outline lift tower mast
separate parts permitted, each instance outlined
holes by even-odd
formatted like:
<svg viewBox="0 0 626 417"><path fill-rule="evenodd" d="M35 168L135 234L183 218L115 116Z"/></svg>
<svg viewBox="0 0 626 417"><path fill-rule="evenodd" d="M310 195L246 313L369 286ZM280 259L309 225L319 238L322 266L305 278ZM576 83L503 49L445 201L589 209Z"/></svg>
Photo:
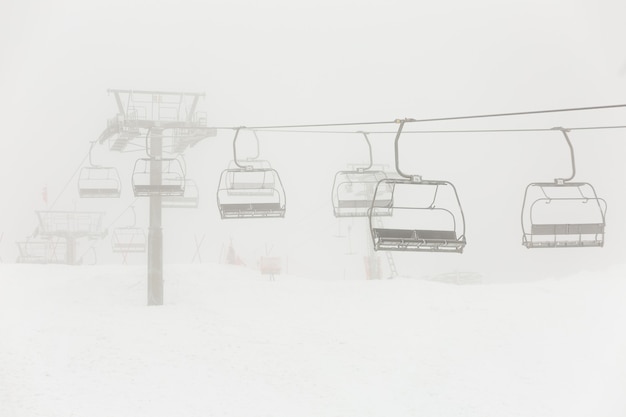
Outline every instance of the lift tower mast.
<svg viewBox="0 0 626 417"><path fill-rule="evenodd" d="M108 142L111 150L122 152L126 151L130 144L145 148L148 157L137 160L131 182L136 197L150 197L147 264L148 272L147 299L148 305L163 305L163 261L162 196L183 196L185 189L185 171L177 157L204 138L216 135L216 129L206 127L206 115L197 111L197 104L204 93L166 92L161 91L117 90L112 89L107 91L115 97L118 111L116 116L108 120L107 127L98 139L99 143Z"/></svg>

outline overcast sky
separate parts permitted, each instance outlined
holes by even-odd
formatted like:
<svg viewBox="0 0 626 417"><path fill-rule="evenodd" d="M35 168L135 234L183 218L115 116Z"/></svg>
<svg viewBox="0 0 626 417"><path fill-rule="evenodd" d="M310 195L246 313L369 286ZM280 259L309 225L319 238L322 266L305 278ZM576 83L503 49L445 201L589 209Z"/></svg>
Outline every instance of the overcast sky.
<svg viewBox="0 0 626 417"><path fill-rule="evenodd" d="M295 1L58 1L5 1L0 4L0 109L3 139L0 143L0 175L2 187L0 231L5 233L0 252L5 262L17 256L14 241L32 232L37 222L33 211L45 208L40 193L47 186L51 201L57 198L96 138L116 111L108 88L196 91L207 93L200 108L207 112L209 125L225 126L385 120L626 103L625 3L618 1L332 1L299 2ZM468 248L463 256L411 254L397 255L406 275L429 265L436 270L551 269L574 263L574 268L598 268L618 261L626 244L618 239L626 233L623 160L626 153L623 130L573 134L578 156L578 179L592 182L609 203L606 248L583 251L528 251L520 245L519 213L524 186L531 181L549 180L568 172L567 150L558 133L429 137L420 142L406 136L401 160L407 171L454 181L468 216ZM367 156L363 142L353 135L324 136L262 133L262 154L279 170L291 203L284 223L221 222L215 206L215 192L220 171L229 164L232 131L222 132L194 148L185 158L203 194L200 209L192 213L166 213L164 224L167 237L180 239L165 257L172 262L188 262L193 255L193 235L207 235L203 250L205 260L217 260L223 244L232 237L251 260L260 255L266 242L275 245L277 253L294 259L312 256L316 260L310 269L338 275L362 261L342 255L349 243L329 236L338 228L329 203L333 173ZM624 123L626 110L601 112L492 120L470 123L431 124L429 128L579 126ZM77 198L75 180L59 198L56 209L93 210L104 206ZM118 155L102 147L96 150L100 162L117 166L127 178L134 159L142 155ZM392 135L374 136L375 161L392 165ZM121 200L109 203L107 221L111 221L134 200L127 183ZM354 249L364 251L364 222L354 221L355 238ZM139 223L146 225L146 202L138 202Z"/></svg>

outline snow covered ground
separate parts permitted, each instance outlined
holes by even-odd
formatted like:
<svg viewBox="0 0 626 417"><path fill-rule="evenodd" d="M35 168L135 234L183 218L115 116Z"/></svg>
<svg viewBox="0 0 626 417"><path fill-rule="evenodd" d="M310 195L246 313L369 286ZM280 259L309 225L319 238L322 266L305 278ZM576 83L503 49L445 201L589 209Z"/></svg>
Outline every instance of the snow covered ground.
<svg viewBox="0 0 626 417"><path fill-rule="evenodd" d="M605 273L523 283L458 285L413 279L373 281L329 281L280 276L273 282L249 269L217 265L171 266L166 269L165 306L145 307L145 269L140 266L41 266L0 264L0 417L79 417L310 416L439 416L533 416L626 416L626 302L626 268L616 268Z"/></svg>

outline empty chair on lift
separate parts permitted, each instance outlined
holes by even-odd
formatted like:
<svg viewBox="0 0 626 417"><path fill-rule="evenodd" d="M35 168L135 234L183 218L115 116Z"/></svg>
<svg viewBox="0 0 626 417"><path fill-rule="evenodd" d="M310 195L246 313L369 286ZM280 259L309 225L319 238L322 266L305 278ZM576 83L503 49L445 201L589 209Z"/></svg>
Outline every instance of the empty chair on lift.
<svg viewBox="0 0 626 417"><path fill-rule="evenodd" d="M220 178L217 194L217 201L220 214L222 219L243 218L285 217L286 201L284 189L277 171L259 161L238 161L236 153L236 141L240 128L238 128L233 141L234 165L223 171Z"/></svg>
<svg viewBox="0 0 626 417"><path fill-rule="evenodd" d="M219 209L222 218L285 217L285 195L279 175L274 169L268 168L255 169L237 168L239 169L228 169L222 172L217 195Z"/></svg>
<svg viewBox="0 0 626 417"><path fill-rule="evenodd" d="M113 253L145 253L147 246L147 239L144 230L138 227L132 226L127 226L114 229L111 236L111 248Z"/></svg>
<svg viewBox="0 0 626 417"><path fill-rule="evenodd" d="M80 198L119 198L121 194L121 182L117 169L112 167L106 167L90 166L81 168L78 180L78 189Z"/></svg>
<svg viewBox="0 0 626 417"><path fill-rule="evenodd" d="M113 230L111 237L111 248L113 253L120 253L124 254L124 261L127 253L142 253L146 251L147 245L147 241L145 233L143 229L136 226L136 213L133 206L128 207L132 210L132 223L128 226L120 227Z"/></svg>
<svg viewBox="0 0 626 417"><path fill-rule="evenodd" d="M574 178L576 172L573 146L565 128L553 128L563 133L569 147L572 167L572 173L570 177L556 179L552 182L542 182L532 183L527 186L524 197L521 220L523 232L522 244L528 248L575 247L603 246L605 231L605 218L607 206L605 200L598 197L594 188L591 184L583 182L568 182Z"/></svg>
<svg viewBox="0 0 626 417"><path fill-rule="evenodd" d="M78 181L79 198L119 198L121 194L121 183L119 174L116 168L99 166L94 164L92 160L92 152L97 141L93 141L90 146L89 153L89 166L82 168L79 174Z"/></svg>
<svg viewBox="0 0 626 417"><path fill-rule="evenodd" d="M336 173L334 181L332 198L335 217L366 217L372 204L375 189L379 182L387 178L386 172L380 171L375 171L358 170L354 171L340 171ZM377 197L382 205L389 203L391 196L390 192L384 193L381 189ZM385 213L380 212L376 215L381 215Z"/></svg>
<svg viewBox="0 0 626 417"><path fill-rule="evenodd" d="M162 197L162 208L197 208L199 204L199 190L194 180L190 179L185 179L184 195L180 196L175 196L167 195Z"/></svg>
<svg viewBox="0 0 626 417"><path fill-rule="evenodd" d="M400 169L398 163L398 142L405 120L401 120L395 141L396 170L402 179L381 179L376 188L369 214L370 229L375 250L407 251L450 252L462 253L466 243L464 214L454 185L448 181L422 180L421 177L404 174ZM378 192L391 193L391 198L382 199L378 197Z"/></svg>
<svg viewBox="0 0 626 417"><path fill-rule="evenodd" d="M367 216L370 208L376 187L379 182L388 177L384 171L376 170L372 170L372 147L366 132L362 132L368 146L369 152L369 162L366 166L337 172L334 178L331 198L335 217L363 217ZM390 193L383 193L382 189L378 196L384 205L389 202L384 200L390 198Z"/></svg>
<svg viewBox="0 0 626 417"><path fill-rule="evenodd" d="M229 174L225 176L225 184L229 195L248 195L257 196L262 194L271 195L276 185L276 176L270 174L272 168L268 161L260 160L245 160L247 161L239 163L247 168L243 174L240 168L233 160L228 165Z"/></svg>
<svg viewBox="0 0 626 417"><path fill-rule="evenodd" d="M385 179L380 182L376 192L382 188L391 188L392 199L387 203L375 197L371 208L370 219L380 216L386 216L371 222L371 227L375 250L462 252L466 243L464 225L464 217L455 188L452 183L445 181L431 181L415 179Z"/></svg>
<svg viewBox="0 0 626 417"><path fill-rule="evenodd" d="M155 194L159 194L163 196L184 196L185 190L185 174L182 165L179 160L170 158L153 161L149 158L141 158L136 161L133 172L132 179L133 192L136 197L145 196L149 196ZM153 162L161 164L161 182L156 184L151 181L151 165Z"/></svg>
<svg viewBox="0 0 626 417"><path fill-rule="evenodd" d="M565 183L532 183L527 186L524 198L524 205L522 211L523 245L529 248L563 247L604 246L606 203L603 199L598 198L594 188L589 183Z"/></svg>

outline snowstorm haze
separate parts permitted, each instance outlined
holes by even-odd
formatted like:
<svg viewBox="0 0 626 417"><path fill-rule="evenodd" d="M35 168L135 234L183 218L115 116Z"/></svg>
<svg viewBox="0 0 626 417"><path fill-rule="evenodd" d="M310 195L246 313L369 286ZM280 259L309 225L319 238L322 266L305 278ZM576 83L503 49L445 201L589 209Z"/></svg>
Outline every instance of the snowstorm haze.
<svg viewBox="0 0 626 417"><path fill-rule="evenodd" d="M588 196L572 199L596 218L535 222L543 243L557 235L604 247L526 248L522 243L522 205L528 184L569 178L572 168L564 131L551 129L626 125L626 1L480 0L469 1L243 0L0 0L0 413L0 417L222 417L385 417L626 416L626 365L626 279L626 190L626 128L570 130L576 160L576 181L592 184L608 206L605 219ZM336 219L331 191L336 172L368 162L368 148L361 131L368 131L375 166L394 171L394 139L399 123L363 124L408 118L425 119L624 104L618 108L404 124L399 146L399 171L429 180L448 181L455 185L464 214L466 245L461 253L374 250L367 217ZM115 152L105 143L89 148L119 111L110 90L203 93L197 108L217 132L185 150L186 175L199 187L199 207L162 210L163 258L159 259L159 230L152 227L149 266L146 253L113 253L115 230L136 225L148 235L150 198L134 196L131 180L136 159L147 157L142 136L127 146L137 152ZM285 218L222 219L217 202L220 174L231 165L236 127L358 123L329 132L257 130L260 154L279 174L287 197ZM82 265L18 264L18 242L29 238L46 244L46 230L38 234L37 211L101 211L108 234L100 239L79 238L76 256ZM412 238L391 223L402 209L395 205L393 215L372 220L387 245L431 245L447 251L464 241L411 216ZM120 198L79 198L78 174L90 161L97 166L118 168L122 186ZM432 182L424 181L419 192L395 189L393 203L431 201ZM244 159L257 153L252 129L240 130L236 152ZM534 190L546 211L564 201L546 194L579 189L567 182L556 190ZM427 212L455 211L453 195L440 195ZM281 272L271 277L261 267L264 255L281 262ZM389 213L390 191L374 209ZM249 190L240 184L229 194L249 197ZM375 258L380 262L380 277L370 275ZM169 96L154 95L149 106ZM356 201L348 210L363 210Z"/></svg>
<svg viewBox="0 0 626 417"><path fill-rule="evenodd" d="M2 140L0 147L0 177L2 182L0 255L6 263L18 256L14 242L30 235L38 224L34 211L46 209L41 190L48 189L48 209L54 201L56 210L106 210L105 224L119 227L133 222L128 213L118 217L133 200L130 178L134 161L144 153L121 154L96 145L92 156L98 164L118 167L124 184L120 201L78 199L75 171L116 110L110 89L204 92L198 110L206 112L209 126L223 127L385 121L403 117L424 118L626 103L624 3L613 1L456 1L434 2L384 1L133 1L103 2L56 1L12 1L0 3L0 73ZM579 180L591 182L608 204L605 248L529 251L521 245L520 212L525 185L569 175L568 149L560 132L403 135L399 148L402 171L455 183L465 212L468 242L463 255L394 253L400 275L417 276L458 271L479 273L497 280L519 273L529 278L600 269L619 263L626 244L620 238L626 231L623 163L626 147L624 130L572 131ZM287 195L286 219L249 220L220 220L215 198L219 176L232 159L233 130L219 130L216 137L206 139L185 153L189 176L198 183L201 204L197 210L164 210L165 263L190 263L195 251L194 237L206 236L200 252L204 262L217 262L231 241L250 267L270 247L273 255L286 259L290 273L316 278L360 277L370 237L365 219L338 220L333 217L330 195L334 174L349 164L367 161L367 147L359 134L259 132L261 159L268 159L281 176ZM624 124L625 109L406 125L405 130L492 129L570 127ZM393 168L393 133L371 135L375 163ZM99 263L120 263L107 238L96 244ZM148 203L140 198L135 205L138 226L148 227ZM241 153L253 152L254 142L250 132L241 132ZM351 227L351 240L334 238L339 227L345 233ZM130 256L130 263L144 264L144 256Z"/></svg>

